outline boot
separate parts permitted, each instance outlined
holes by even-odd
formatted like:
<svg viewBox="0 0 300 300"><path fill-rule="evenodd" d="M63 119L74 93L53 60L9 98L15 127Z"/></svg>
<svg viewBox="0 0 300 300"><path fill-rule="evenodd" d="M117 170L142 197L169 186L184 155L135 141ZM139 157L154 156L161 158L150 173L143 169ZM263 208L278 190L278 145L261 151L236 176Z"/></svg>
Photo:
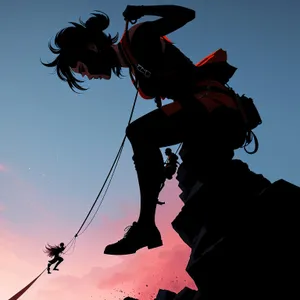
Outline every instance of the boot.
<svg viewBox="0 0 300 300"><path fill-rule="evenodd" d="M150 227L143 226L136 222L133 222L132 226L125 227L126 234L125 232L124 238L113 244L107 245L104 251L104 254L113 255L126 255L136 253L136 251L144 247L151 249L162 246L163 245L160 233L158 229L155 225Z"/></svg>
<svg viewBox="0 0 300 300"><path fill-rule="evenodd" d="M164 171L163 158L159 149L153 149L148 153L149 149L145 149L138 154L135 153L133 157L137 174L139 184L141 201L141 208L139 222L133 222L132 226L125 227L126 234L125 232L124 238L113 244L107 246L104 251L105 254L116 255L123 255L132 254L143 247L147 247L150 249L162 246L162 242L160 233L155 224L155 212L161 187L164 176Z"/></svg>

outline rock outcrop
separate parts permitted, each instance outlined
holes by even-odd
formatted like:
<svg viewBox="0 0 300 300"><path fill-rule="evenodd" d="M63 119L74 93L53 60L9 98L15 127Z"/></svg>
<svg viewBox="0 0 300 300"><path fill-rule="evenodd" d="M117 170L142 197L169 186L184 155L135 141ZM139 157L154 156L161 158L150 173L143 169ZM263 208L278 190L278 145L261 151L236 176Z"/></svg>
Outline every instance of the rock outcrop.
<svg viewBox="0 0 300 300"><path fill-rule="evenodd" d="M298 241L300 225L298 207L300 200L300 188L282 179L276 181L272 183L264 177L249 170L248 165L239 160L233 160L226 172L217 176L214 182L204 184L198 179L196 165L189 163L192 159L187 158L189 151L185 148L180 154L183 161L178 170L177 175L179 186L182 191L180 197L184 203L183 208L172 223L174 229L185 243L191 248L191 254L186 270L197 286L197 292L186 287L179 294L161 289L156 296L156 300L218 300L271 299L275 298L288 299L300 299L296 274L299 268L299 245Z"/></svg>

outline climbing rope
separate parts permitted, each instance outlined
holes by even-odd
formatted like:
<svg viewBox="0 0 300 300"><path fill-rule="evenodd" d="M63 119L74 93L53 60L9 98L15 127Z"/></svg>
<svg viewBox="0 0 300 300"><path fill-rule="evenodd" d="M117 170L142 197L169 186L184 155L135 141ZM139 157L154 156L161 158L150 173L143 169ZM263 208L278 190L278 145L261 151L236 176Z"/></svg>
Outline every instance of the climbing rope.
<svg viewBox="0 0 300 300"><path fill-rule="evenodd" d="M110 177L110 179L104 193L100 202L94 214L91 219L86 226L78 236L82 235L87 229L93 221L99 210L103 202L109 188L115 173L119 160L121 156L121 153L123 149L123 147L119 149L122 150L118 152L117 156L118 158L115 165ZM124 144L123 145L124 147Z"/></svg>
<svg viewBox="0 0 300 300"><path fill-rule="evenodd" d="M76 238L74 238L71 240L72 241L68 243L67 247L66 246L66 251L63 252L64 255L69 255L73 254L73 253L75 250L76 242ZM69 250L67 248L69 246L69 249L72 248L72 252L70 253L68 253Z"/></svg>
<svg viewBox="0 0 300 300"><path fill-rule="evenodd" d="M121 143L121 145L114 160L106 178L96 198L84 220L74 236L67 244L66 247L67 250L63 253L68 255L68 246L70 249L73 245L73 249L72 253L73 253L75 248L76 242L76 238L84 233L88 228L93 221L101 206L103 202L111 183L113 178L120 159L125 143L126 139L126 135L125 135ZM108 184L97 208L91 219L88 223L85 228L83 228L91 214L99 199L105 187L107 182L108 182ZM128 126L131 123L138 95L138 90L137 90L133 103L131 111L128 122ZM125 32L127 32L129 23L128 21L126 21L125 30ZM129 69L130 78L132 75L131 69ZM131 21L130 23L134 24L135 22L136 21Z"/></svg>
<svg viewBox="0 0 300 300"><path fill-rule="evenodd" d="M177 155L179 151L179 150L181 147L183 143L180 143L175 153Z"/></svg>
<svg viewBox="0 0 300 300"><path fill-rule="evenodd" d="M116 169L122 153L126 139L126 135L125 135L122 142L116 157L101 188L92 206L83 222L74 236L66 245L66 250L62 254L71 255L75 251L76 241L77 237L85 232L95 217L103 202L106 194L111 183ZM20 298L38 279L47 269L46 267L37 277L26 286L22 289L16 294L7 300L16 300ZM87 221L96 204L97 203L102 192L108 180L109 180L107 187L94 215L81 234L80 233L83 227ZM131 122L135 107L138 95L138 91L135 96L128 123L128 126ZM68 254L69 248L72 248L72 252Z"/></svg>
<svg viewBox="0 0 300 300"><path fill-rule="evenodd" d="M85 232L91 223L102 204L104 200L106 194L111 183L116 169L122 153L125 144L126 138L126 134L123 139L120 147L111 167L105 180L93 204L86 217L82 223L78 230L72 239L76 238L75 239L84 232ZM108 180L109 180L107 187L104 194L94 215L91 220L88 224L84 229L84 231L80 234L81 231L83 227L87 221L95 206L99 199L99 198L103 191ZM128 122L128 126L131 122L134 111L138 95L138 91L135 96L133 104Z"/></svg>

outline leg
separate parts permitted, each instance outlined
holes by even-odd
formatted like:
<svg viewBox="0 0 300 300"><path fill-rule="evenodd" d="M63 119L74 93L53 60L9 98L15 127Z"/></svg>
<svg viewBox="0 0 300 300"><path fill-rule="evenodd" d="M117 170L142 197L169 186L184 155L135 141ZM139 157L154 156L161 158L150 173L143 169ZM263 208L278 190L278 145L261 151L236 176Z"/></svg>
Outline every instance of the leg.
<svg viewBox="0 0 300 300"><path fill-rule="evenodd" d="M137 223L135 222L122 240L115 244L108 245L103 253L108 254L114 254L118 255L135 253L139 249L143 247L154 248L162 245L160 234L155 225L155 214L158 197L164 177L164 167L162 154L159 148L173 145L182 142L184 134L184 127L185 123L182 110L170 116L168 116L160 109L153 111L130 124L126 130L127 136L132 146L134 154L133 158L135 164L140 190L140 198L141 202L140 211L140 215Z"/></svg>
<svg viewBox="0 0 300 300"><path fill-rule="evenodd" d="M58 270L57 268L58 266L59 265L63 262L64 259L62 257L58 257L57 260L57 262L53 270L59 271Z"/></svg>
<svg viewBox="0 0 300 300"><path fill-rule="evenodd" d="M171 116L167 116L160 110L156 110L137 120L128 126L127 131L127 136L132 146L134 155L133 158L137 173L140 190L140 197L141 201L140 214L138 221L139 224L144 224L148 226L155 225L155 216L156 204L163 180L164 180L164 163L162 154L159 148L174 145L183 141L182 113L178 113Z"/></svg>
<svg viewBox="0 0 300 300"><path fill-rule="evenodd" d="M49 262L47 266L47 270L48 274L51 274L50 267L51 267L51 263Z"/></svg>
<svg viewBox="0 0 300 300"><path fill-rule="evenodd" d="M51 274L50 269L51 265L55 263L56 261L57 263L57 258L54 257L52 260L48 261L48 265L47 268L48 274Z"/></svg>
<svg viewBox="0 0 300 300"><path fill-rule="evenodd" d="M165 173L165 178L170 180L174 177L173 176L176 172L177 167L175 166L166 166L164 171Z"/></svg>

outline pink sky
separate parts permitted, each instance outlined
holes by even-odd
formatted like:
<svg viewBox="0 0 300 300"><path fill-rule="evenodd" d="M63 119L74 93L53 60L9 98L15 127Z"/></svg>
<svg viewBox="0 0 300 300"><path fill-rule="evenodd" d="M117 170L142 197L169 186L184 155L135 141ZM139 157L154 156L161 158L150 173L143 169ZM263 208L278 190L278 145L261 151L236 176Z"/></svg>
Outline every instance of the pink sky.
<svg viewBox="0 0 300 300"><path fill-rule="evenodd" d="M0 172L2 172L6 171L6 167L2 164L0 162Z"/></svg>
<svg viewBox="0 0 300 300"><path fill-rule="evenodd" d="M110 220L109 216L102 214L100 210L93 224L77 241L76 248L73 254L64 256L65 260L61 266L60 272L49 275L45 273L20 299L25 300L61 300L70 299L74 300L93 299L122 299L126 296L133 296L144 300L153 299L160 288L173 290L177 292L185 286L194 287L192 281L184 271L188 260L189 250L173 230L170 223L179 211L182 204L178 197L179 191L175 181L168 183L161 196L161 201L167 201L166 205L158 207L157 222L164 240L164 246L150 251L142 250L135 255L123 257L107 256L103 254L103 250L106 245L121 238L124 228L135 219L138 207L127 207L126 213L122 218ZM1 286L6 286L0 290L0 299L8 299L31 281L45 268L48 259L42 251L42 247L46 242L57 243L63 240L67 236L72 236L74 229L72 224L66 226L65 220L59 220L49 216L47 222L39 223L35 231L22 236L15 228L14 224L9 223L5 218L6 209L2 207L0 198L0 241L0 276ZM43 210L33 203L33 208L37 213L42 214ZM34 191L30 186L26 191L32 195ZM50 222L54 226L47 226ZM23 191L26 184L23 182ZM109 231L102 229L109 228Z"/></svg>

